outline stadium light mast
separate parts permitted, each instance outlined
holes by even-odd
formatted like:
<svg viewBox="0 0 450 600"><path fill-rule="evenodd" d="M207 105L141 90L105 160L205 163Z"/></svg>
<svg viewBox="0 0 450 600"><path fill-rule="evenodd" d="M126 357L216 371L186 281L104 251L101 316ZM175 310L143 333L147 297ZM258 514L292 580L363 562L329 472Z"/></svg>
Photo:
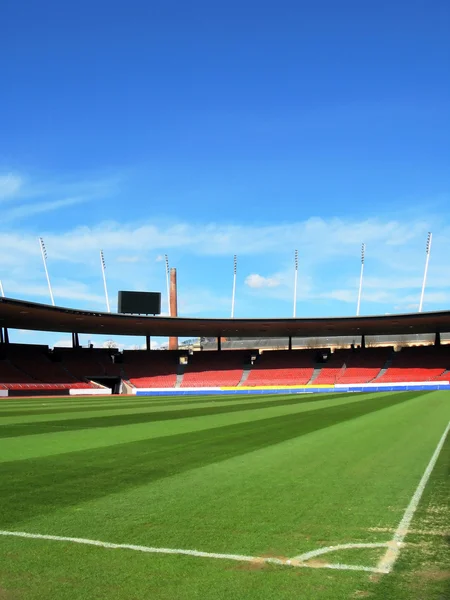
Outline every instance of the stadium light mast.
<svg viewBox="0 0 450 600"><path fill-rule="evenodd" d="M417 312L422 312L424 296L426 284L428 270L431 248L432 238L432 234L430 231L428 234L426 248L426 258L424 274L422 287L420 300L419 307L419 311Z"/></svg>
<svg viewBox="0 0 450 600"><path fill-rule="evenodd" d="M171 316L171 312L170 293L170 272L168 256L166 253L164 256L165 260L166 276L167 299L168 307L168 315Z"/></svg>
<svg viewBox="0 0 450 600"><path fill-rule="evenodd" d="M43 238L39 236L39 241L42 258L48 286L50 296L52 305L55 306L55 303L51 285L48 271L47 266L47 253Z"/></svg>
<svg viewBox="0 0 450 600"><path fill-rule="evenodd" d="M234 318L235 306L236 283L237 273L237 255L234 255L233 260L233 269L234 267L233 276L233 282L232 295L231 316L232 320Z"/></svg>
<svg viewBox="0 0 450 600"><path fill-rule="evenodd" d="M357 306L356 316L360 316L360 308L362 292L363 278L364 271L365 255L365 245L363 242L361 249L361 268L360 277L359 288Z"/></svg>
<svg viewBox="0 0 450 600"><path fill-rule="evenodd" d="M102 274L105 296L107 311L109 313L111 312L110 307L108 292L107 290L106 275L105 273L106 267L103 251L104 250L100 250L100 255Z"/></svg>
<svg viewBox="0 0 450 600"><path fill-rule="evenodd" d="M4 289L3 288L2 282L0 279L0 293L2 297L5 297Z"/></svg>
<svg viewBox="0 0 450 600"><path fill-rule="evenodd" d="M295 268L294 275L294 292L293 311L293 318L296 318L297 295L298 275L298 250L295 250L294 257Z"/></svg>

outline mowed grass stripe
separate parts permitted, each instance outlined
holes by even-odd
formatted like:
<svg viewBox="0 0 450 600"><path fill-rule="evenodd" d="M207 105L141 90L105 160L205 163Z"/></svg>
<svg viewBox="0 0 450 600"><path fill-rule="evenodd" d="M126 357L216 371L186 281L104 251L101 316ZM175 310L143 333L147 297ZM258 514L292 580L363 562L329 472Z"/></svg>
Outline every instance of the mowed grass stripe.
<svg viewBox="0 0 450 600"><path fill-rule="evenodd" d="M372 526L387 527L397 525L439 437L447 407L440 396L430 395L376 412L242 455L189 470L155 481L113 492L105 496L39 516L21 524L20 529L33 532L48 532L63 535L79 534L83 537L156 546L194 548L211 551L290 556L325 545L351 541L385 541L389 535L370 531ZM354 551L354 563L365 564L366 551Z"/></svg>
<svg viewBox="0 0 450 600"><path fill-rule="evenodd" d="M0 464L0 475L3 491L0 501L0 519L4 528L36 515L51 512L59 507L68 506L161 479L199 467L221 461L266 447L406 402L425 394L419 393L392 394L363 401L307 411L301 413L202 431L112 446L95 450L68 453L44 458L10 462Z"/></svg>
<svg viewBox="0 0 450 600"><path fill-rule="evenodd" d="M293 393L282 393L275 391L269 391L264 394L257 393L235 394L219 394L215 393L194 395L190 394L170 394L162 396L155 395L123 396L116 395L94 396L59 396L41 397L30 400L18 397L10 400L0 399L0 414L4 410L18 410L23 409L38 410L42 407L50 408L83 406L87 407L92 406L106 407L115 405L124 407L128 404L163 405L199 403L212 401L229 402L229 403L251 401L262 397L276 401L279 398L293 397ZM338 392L327 392L332 395L343 395Z"/></svg>
<svg viewBox="0 0 450 600"><path fill-rule="evenodd" d="M54 516L64 534L76 531L86 537L115 539L159 546L198 548L213 551L282 556L292 556L324 546L350 542L385 542L391 535L371 531L372 527L388 528L397 525L440 436L446 408L440 398L421 398L416 402L404 403L348 421L242 455L194 469L79 505L78 510L62 509L51 516L33 520L23 526L32 531L55 531L52 522ZM353 551L353 564L365 564L366 551ZM99 519L99 514L107 514L111 524L106 526ZM338 552L336 562L345 561ZM120 516L125 510L130 516Z"/></svg>
<svg viewBox="0 0 450 600"><path fill-rule="evenodd" d="M223 414L248 410L256 410L273 406L274 400L270 399L258 400L252 402L236 403L189 408L185 407L169 410L149 410L143 411L139 409L130 413L121 411L117 414L110 414L106 411L100 415L87 417L82 414L79 418L68 414L66 419L56 418L52 419L44 417L45 421L37 418L29 422L24 421L9 423L7 418L3 419L0 428L0 438L16 437L24 435L31 435L62 431L77 430L95 428L108 428L112 426L156 422ZM284 398L276 401L276 406L289 406L320 401L320 396L298 395Z"/></svg>
<svg viewBox="0 0 450 600"><path fill-rule="evenodd" d="M287 406L279 406L275 403L269 407L255 410L245 410L231 413L173 420L167 422L161 421L128 425L121 425L102 429L100 436L97 429L76 430L6 438L0 440L0 462L5 462L54 455L71 451L86 450L148 439L218 428L230 425L260 420L338 405L363 401L363 396L341 394L332 399L327 395L322 395L313 402L309 402ZM376 395L371 394L372 400Z"/></svg>
<svg viewBox="0 0 450 600"><path fill-rule="evenodd" d="M42 402L31 407L21 403L17 403L13 406L5 407L0 403L0 416L4 418L43 415L74 413L79 412L91 412L109 410L114 410L123 411L136 408L157 408L171 406L189 406L211 404L231 404L251 402L257 398L261 399L261 396L223 396L213 395L215 396L197 397L182 396L177 399L166 399L163 401L156 401L151 397L144 397L139 401L132 399L113 400L114 396L101 403L95 401L75 402L56 402L50 403L43 399ZM274 403L282 397L288 397L288 395L272 395Z"/></svg>
<svg viewBox="0 0 450 600"><path fill-rule="evenodd" d="M321 394L285 394L279 393L275 394L223 395L218 394L205 396L198 396L184 395L177 398L173 396L165 397L163 401L151 396L127 398L123 399L119 396L101 397L102 401L87 399L68 402L62 398L58 401L49 402L46 398L42 398L40 403L31 406L21 402L17 402L10 406L4 406L0 402L0 416L5 417L44 415L49 414L82 411L125 410L132 408L147 407L151 409L163 408L168 406L191 407L197 405L230 405L250 403L262 400L276 402L287 399L302 398L309 398L309 401L313 401L319 397L325 397L334 398L349 395L340 392Z"/></svg>
<svg viewBox="0 0 450 600"><path fill-rule="evenodd" d="M57 502L52 510L34 515L9 529L102 539L107 541L241 553L291 556L326 544L358 540L372 542L390 538L449 419L449 393L433 392L346 421L243 454L146 482L139 486L130 485L81 503L63 506ZM413 529L427 530L429 534L410 539L393 574L373 581L365 573L324 571L320 569L252 568L220 561L182 557L143 555L34 540L0 539L0 595L27 600L41 600L113 597L117 600L148 598L193 600L198 598L288 600L294 597L323 600L361 597L440 600L448 597L448 555L445 534L448 529L448 488L436 495L433 475L426 490L431 501L424 508L424 521L413 524ZM173 431L181 424L242 417L243 412L149 425ZM66 451L72 447L73 436L96 435L102 437L121 430L120 426L108 429L53 434L67 439ZM356 563L375 558L366 552L358 551L334 557ZM37 451L41 443L54 438L50 435L22 437L25 444L34 440ZM448 456L442 455L442 482L448 486ZM433 535L437 519L441 520L443 536ZM58 486L55 478L54 495L65 494L65 485ZM0 441L1 448L20 438ZM128 430L145 428L145 424L122 428Z"/></svg>

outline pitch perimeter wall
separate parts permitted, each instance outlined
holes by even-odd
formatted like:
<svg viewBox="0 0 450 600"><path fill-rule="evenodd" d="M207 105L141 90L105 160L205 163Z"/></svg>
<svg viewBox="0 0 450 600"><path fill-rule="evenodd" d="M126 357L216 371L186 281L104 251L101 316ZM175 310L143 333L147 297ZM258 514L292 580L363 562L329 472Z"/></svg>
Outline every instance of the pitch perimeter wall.
<svg viewBox="0 0 450 600"><path fill-rule="evenodd" d="M280 393L287 394L345 392L371 392L394 391L423 391L450 390L450 382L405 382L403 383L390 383L346 384L299 386L231 387L184 388L134 388L132 393L138 396L159 395L198 395L257 394Z"/></svg>

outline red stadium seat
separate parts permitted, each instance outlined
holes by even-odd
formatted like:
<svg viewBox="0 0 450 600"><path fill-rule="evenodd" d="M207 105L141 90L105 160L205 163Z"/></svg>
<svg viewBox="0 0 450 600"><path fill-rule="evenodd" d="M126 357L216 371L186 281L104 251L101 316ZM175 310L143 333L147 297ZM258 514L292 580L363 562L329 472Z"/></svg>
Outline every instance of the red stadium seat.
<svg viewBox="0 0 450 600"><path fill-rule="evenodd" d="M238 386L242 378L245 363L249 361L250 356L250 352L246 350L225 350L223 351L210 351L196 352L188 358L188 363L185 370L181 387L231 387Z"/></svg>
<svg viewBox="0 0 450 600"><path fill-rule="evenodd" d="M246 382L244 386L254 386L295 385L306 385L310 380L314 371L314 358L317 351L307 350L273 350L264 352L261 354L253 366Z"/></svg>
<svg viewBox="0 0 450 600"><path fill-rule="evenodd" d="M169 351L132 351L124 351L123 357L123 369L127 377L131 384L138 388L144 388L148 387L159 388L167 388L174 387L176 383L179 358L182 353Z"/></svg>

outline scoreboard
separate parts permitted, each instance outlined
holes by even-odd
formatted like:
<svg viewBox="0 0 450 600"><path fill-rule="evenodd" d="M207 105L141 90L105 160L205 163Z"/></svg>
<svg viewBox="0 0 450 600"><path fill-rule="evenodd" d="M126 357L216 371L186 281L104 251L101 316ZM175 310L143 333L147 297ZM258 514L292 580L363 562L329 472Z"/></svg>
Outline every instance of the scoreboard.
<svg viewBox="0 0 450 600"><path fill-rule="evenodd" d="M159 315L161 312L161 292L146 292L124 291L118 291L118 312L124 314L151 315Z"/></svg>

